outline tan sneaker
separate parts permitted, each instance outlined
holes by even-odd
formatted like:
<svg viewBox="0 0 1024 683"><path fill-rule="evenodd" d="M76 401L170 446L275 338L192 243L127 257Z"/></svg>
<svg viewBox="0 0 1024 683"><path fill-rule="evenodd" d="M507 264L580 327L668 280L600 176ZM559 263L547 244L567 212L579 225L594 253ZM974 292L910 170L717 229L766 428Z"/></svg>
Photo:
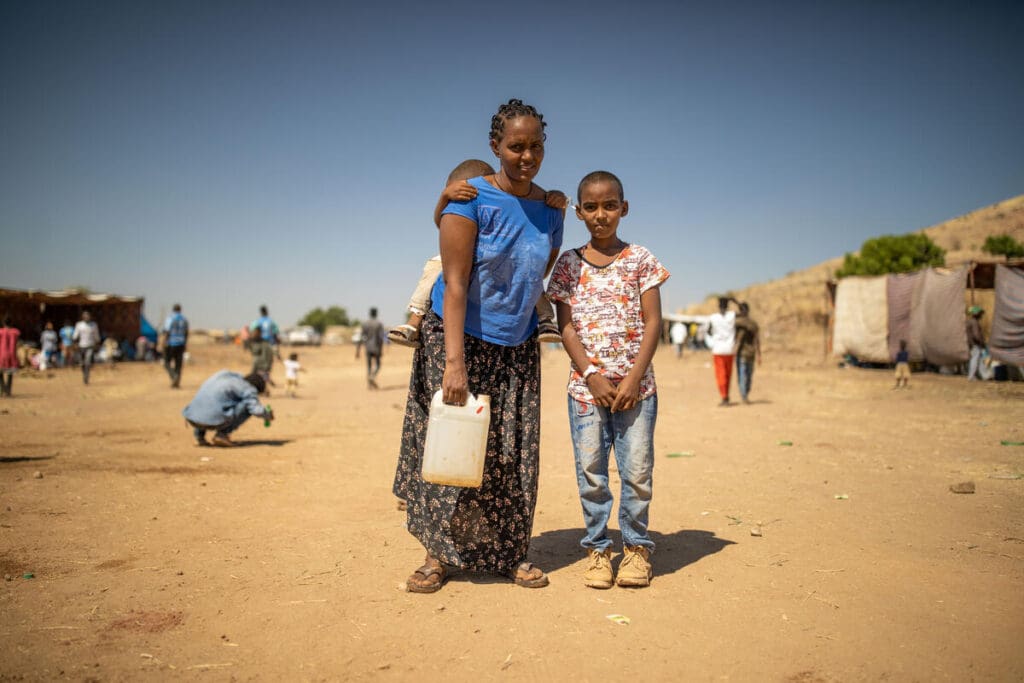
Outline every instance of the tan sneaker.
<svg viewBox="0 0 1024 683"><path fill-rule="evenodd" d="M616 582L619 586L628 587L644 587L649 586L652 575L652 567L649 560L650 552L648 548L641 546L626 546L624 550L624 556L620 564Z"/></svg>
<svg viewBox="0 0 1024 683"><path fill-rule="evenodd" d="M588 549L588 565L584 575L584 581L585 585L592 588L605 589L611 588L614 583L611 561L611 549L607 548L601 551L594 549Z"/></svg>

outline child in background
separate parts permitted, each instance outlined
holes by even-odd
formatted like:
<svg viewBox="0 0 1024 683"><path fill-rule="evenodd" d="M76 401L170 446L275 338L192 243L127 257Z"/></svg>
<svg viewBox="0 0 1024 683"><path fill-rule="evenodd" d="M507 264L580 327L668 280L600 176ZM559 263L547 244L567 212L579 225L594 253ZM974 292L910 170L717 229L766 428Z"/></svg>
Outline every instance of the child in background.
<svg viewBox="0 0 1024 683"><path fill-rule="evenodd" d="M60 338L61 350L61 354L60 361L61 367L69 367L73 365L73 340L74 328L68 320L65 320L63 325L60 329L58 334Z"/></svg>
<svg viewBox="0 0 1024 683"><path fill-rule="evenodd" d="M584 584L595 589L612 587L611 540L606 533L613 503L608 474L609 452L613 447L621 483L619 521L625 553L614 581L620 586L642 587L649 585L652 574L650 556L655 546L648 533L648 512L652 496L653 436L657 412L657 398L652 359L659 342L661 326L660 286L670 274L645 247L620 241L617 234L618 221L629 212L620 180L610 172L598 171L585 175L578 188L577 218L583 220L592 237L586 245L560 254L549 281L548 296L555 302L564 347L571 360L568 390L568 410L575 457L577 478L586 529L581 545L588 551L588 567L584 574Z"/></svg>
<svg viewBox="0 0 1024 683"><path fill-rule="evenodd" d="M59 353L59 337L51 321L47 321L40 338L41 348L41 356L39 364L39 369L45 371L50 365L55 364Z"/></svg>
<svg viewBox="0 0 1024 683"><path fill-rule="evenodd" d="M426 311L430 308L432 288L442 270L441 255L436 255L425 262L420 279L407 306L409 316L406 323L391 328L388 332L388 338L392 343L419 349L419 328ZM494 174L495 170L483 160L470 159L459 164L448 177L446 186L442 192L434 211L434 222L439 228L442 212L449 202L466 202L476 198L477 189L467 182L470 178ZM542 293L536 304L536 311L538 318L538 342L561 342L561 337L554 320L554 312L546 296ZM544 203L553 208L565 209L568 203L567 197L561 191L553 190L547 192Z"/></svg>
<svg viewBox="0 0 1024 683"><path fill-rule="evenodd" d="M900 387L902 382L903 388L909 388L910 369L909 366L909 353L907 350L907 344L906 340L899 340L900 349L895 356L895 378L896 382L893 388L896 389Z"/></svg>
<svg viewBox="0 0 1024 683"><path fill-rule="evenodd" d="M299 362L297 353L293 352L289 354L288 359L283 362L285 368L286 384L286 395L295 398L298 385L298 373L304 371Z"/></svg>

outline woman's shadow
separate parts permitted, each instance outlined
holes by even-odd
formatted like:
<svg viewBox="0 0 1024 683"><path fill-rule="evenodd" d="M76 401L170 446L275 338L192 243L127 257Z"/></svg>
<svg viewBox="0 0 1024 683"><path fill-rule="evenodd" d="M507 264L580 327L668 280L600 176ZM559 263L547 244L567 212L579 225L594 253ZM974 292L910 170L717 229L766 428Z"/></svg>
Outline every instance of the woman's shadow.
<svg viewBox="0 0 1024 683"><path fill-rule="evenodd" d="M713 554L736 542L715 536L714 532L684 529L667 534L651 531L650 536L656 547L652 563L655 576L670 574ZM544 571L549 572L569 566L583 559L586 554L579 541L585 536L585 529L562 529L542 533L531 540L530 556ZM616 553L622 550L620 535L616 531L613 537L613 548Z"/></svg>

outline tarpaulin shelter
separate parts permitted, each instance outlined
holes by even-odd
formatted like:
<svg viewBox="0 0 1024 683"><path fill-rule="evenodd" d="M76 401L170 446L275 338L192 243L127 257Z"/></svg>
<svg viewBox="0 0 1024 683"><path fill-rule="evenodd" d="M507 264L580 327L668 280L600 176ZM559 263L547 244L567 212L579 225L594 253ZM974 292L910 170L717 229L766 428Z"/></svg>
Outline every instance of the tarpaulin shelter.
<svg viewBox="0 0 1024 683"><path fill-rule="evenodd" d="M991 320L990 351L994 359L1014 365L1024 364L1024 260L1017 259L1004 262L991 261L966 263L950 268L929 268L915 273L849 277L827 284L832 309L827 330L826 346L836 355L851 355L862 361L877 363L891 363L901 339L907 341L911 361L925 361L937 365L953 365L966 362L969 355L965 327L967 306L983 299L993 302L988 311Z"/></svg>
<svg viewBox="0 0 1024 683"><path fill-rule="evenodd" d="M20 330L24 340L36 341L48 320L58 329L67 321L73 324L80 319L82 311L88 310L98 326L102 336L134 341L140 334L144 299L140 297L85 292L81 290L48 291L0 289L0 317L5 315L10 317L12 325Z"/></svg>

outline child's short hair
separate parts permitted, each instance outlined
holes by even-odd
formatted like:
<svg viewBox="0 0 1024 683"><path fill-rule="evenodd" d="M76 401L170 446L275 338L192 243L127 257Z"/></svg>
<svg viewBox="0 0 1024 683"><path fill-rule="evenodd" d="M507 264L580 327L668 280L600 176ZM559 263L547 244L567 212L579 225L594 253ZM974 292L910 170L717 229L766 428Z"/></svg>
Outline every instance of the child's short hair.
<svg viewBox="0 0 1024 683"><path fill-rule="evenodd" d="M907 341L902 339L899 341L899 345L901 350L905 350L907 347Z"/></svg>
<svg viewBox="0 0 1024 683"><path fill-rule="evenodd" d="M580 182L577 191L577 202L581 201L582 190L588 185L599 182L613 182L618 188L619 201L624 201L624 193L622 184L619 178L610 172L599 170L587 174Z"/></svg>
<svg viewBox="0 0 1024 683"><path fill-rule="evenodd" d="M494 168L486 162L478 159L467 159L455 167L449 175L447 179L448 184L461 180L466 180L470 178L486 175L491 175L495 173Z"/></svg>
<svg viewBox="0 0 1024 683"><path fill-rule="evenodd" d="M296 361L298 358L298 354L295 352L293 352L289 354L289 360Z"/></svg>

